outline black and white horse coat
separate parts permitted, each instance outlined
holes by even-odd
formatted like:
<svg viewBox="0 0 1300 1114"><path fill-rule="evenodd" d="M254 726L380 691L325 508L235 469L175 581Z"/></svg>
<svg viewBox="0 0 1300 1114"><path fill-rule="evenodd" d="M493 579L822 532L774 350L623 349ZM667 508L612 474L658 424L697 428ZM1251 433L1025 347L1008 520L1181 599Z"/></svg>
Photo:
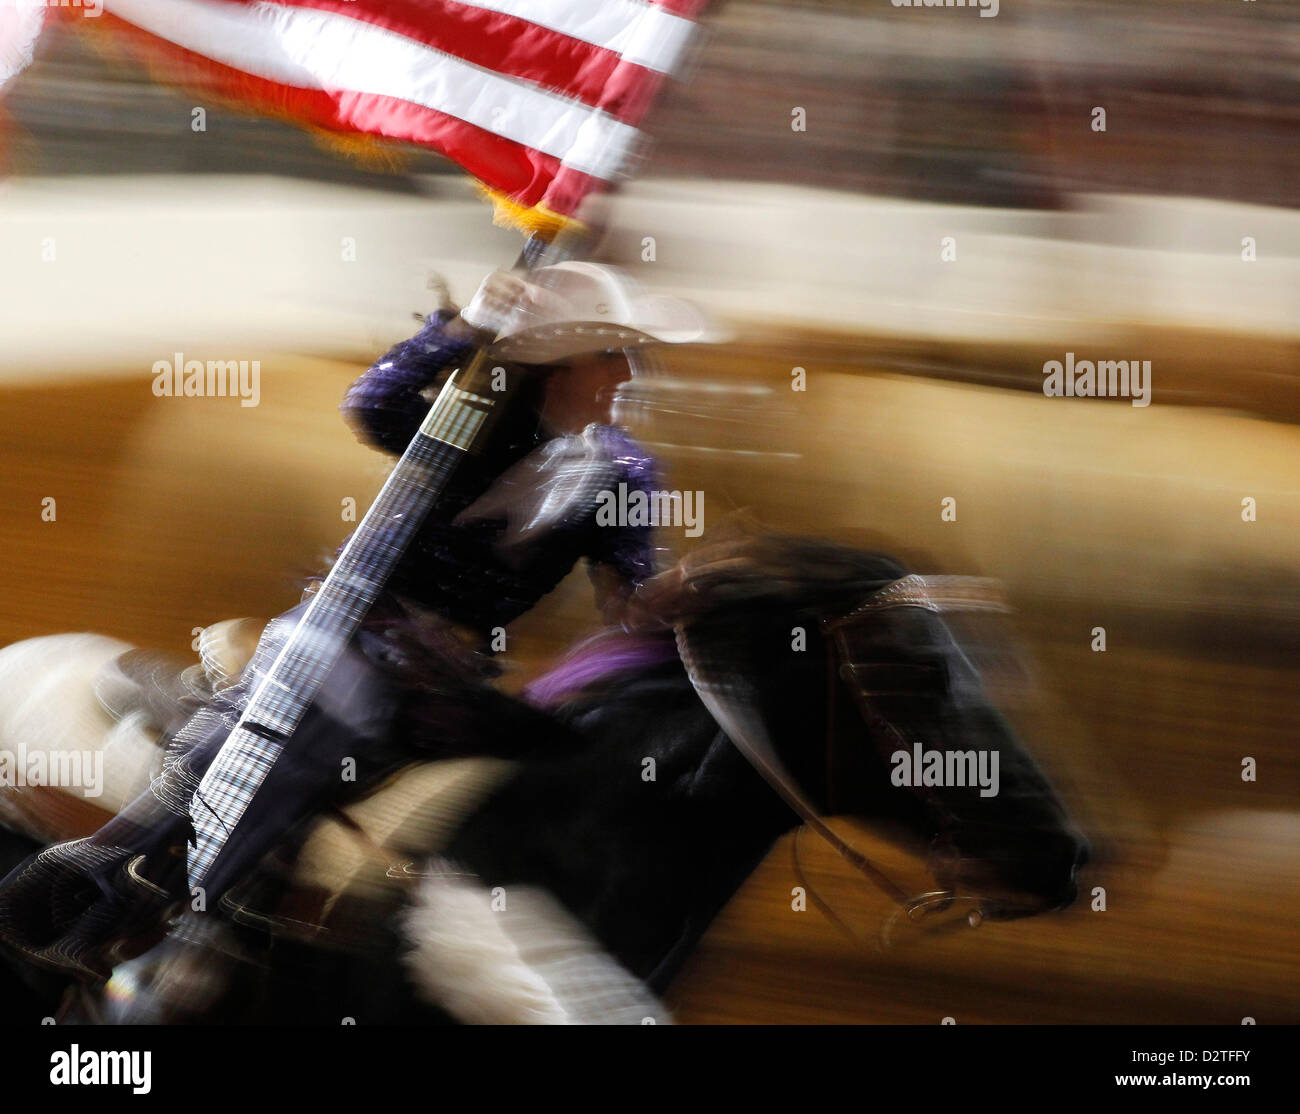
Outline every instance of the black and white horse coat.
<svg viewBox="0 0 1300 1114"><path fill-rule="evenodd" d="M147 954L114 978L131 980L136 1006L107 1020L223 1020L337 1024L343 1015L364 1023L429 1021L634 1020L662 1013L654 997L666 988L712 920L780 836L801 822L715 723L663 632L667 648L654 663L607 670L573 688L544 713L508 700L484 683L443 678L424 686L425 700L394 720L414 755L442 759L467 754L511 759L512 773L480 802L430 862L414 862L407 906L376 919L364 948L330 950L244 924L222 924L222 954L239 953L227 988L191 1014L157 1006L151 997L159 967ZM989 700L945 624L931 610L909 607L881 611L859 634L850 671L822 631L823 620L843 615L907 572L888 557L788 538L775 543L782 575L763 565L738 583L713 582L687 619L728 668L743 674L781 761L820 812L895 820L932 846L943 885L1020 896L1041 910L1070 903L1087 847L1044 775ZM901 739L934 750L998 751L1001 790L992 798L966 788L910 790L891 784L889 754ZM865 721L849 673L870 691L883 723ZM547 966L547 951L571 961ZM457 730L444 731L452 707Z"/></svg>

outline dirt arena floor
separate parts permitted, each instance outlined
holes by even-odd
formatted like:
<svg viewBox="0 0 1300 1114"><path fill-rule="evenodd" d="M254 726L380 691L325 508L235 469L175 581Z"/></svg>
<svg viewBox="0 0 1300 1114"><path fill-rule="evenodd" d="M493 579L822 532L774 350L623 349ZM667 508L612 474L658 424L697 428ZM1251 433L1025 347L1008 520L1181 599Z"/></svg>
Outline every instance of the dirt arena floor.
<svg viewBox="0 0 1300 1114"><path fill-rule="evenodd" d="M681 1022L1224 1023L1300 1022L1295 923L1300 911L1300 761L1295 748L1300 589L1293 558L1300 529L1300 427L1228 410L1076 400L892 374L858 361L755 347L675 356L672 375L733 388L715 395L665 386L636 394L634 430L661 452L669 487L705 491L706 540L732 518L891 549L919 570L1000 577L1006 589L1029 678L1008 689L1009 710L1096 845L1076 907L1061 914L970 928L958 915L912 925L807 832L781 841L717 921L669 996ZM186 653L198 627L238 615L268 617L295 603L302 578L319 567L350 528L348 499L361 514L385 474L385 460L354 442L335 409L358 365L288 356L263 360L261 405L242 409L236 399L156 399L148 372L0 390L4 450L0 479L9 593L0 614L0 643L63 630L93 630ZM511 634L507 683L515 688L594 624L590 588L580 570ZM842 821L856 842L920 893L931 887L922 866L857 822ZM793 366L804 366L807 390L790 390ZM1255 759L1257 780L1242 781L1244 758ZM941 518L943 499L955 499L956 521ZM1106 652L1092 649L1097 626L1106 629ZM1245 498L1255 500L1256 521L1242 521Z"/></svg>

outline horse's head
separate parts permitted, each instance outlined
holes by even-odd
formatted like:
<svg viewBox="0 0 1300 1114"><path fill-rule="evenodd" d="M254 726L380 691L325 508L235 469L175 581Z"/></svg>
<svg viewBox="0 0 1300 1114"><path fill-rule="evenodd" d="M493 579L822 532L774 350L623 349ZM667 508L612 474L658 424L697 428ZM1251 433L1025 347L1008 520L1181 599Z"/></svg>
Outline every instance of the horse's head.
<svg viewBox="0 0 1300 1114"><path fill-rule="evenodd" d="M911 576L891 558L816 541L766 536L704 547L648 591L649 604L676 624L688 667L716 715L743 701L758 714L748 719L752 733L763 736L797 793L818 812L895 821L930 844L933 867L943 887L985 897L989 910L1009 915L1064 906L1076 896L1076 870L1087 858L1087 845L1043 773L989 697L980 676L943 617L947 608L990 609L997 606L981 582Z"/></svg>

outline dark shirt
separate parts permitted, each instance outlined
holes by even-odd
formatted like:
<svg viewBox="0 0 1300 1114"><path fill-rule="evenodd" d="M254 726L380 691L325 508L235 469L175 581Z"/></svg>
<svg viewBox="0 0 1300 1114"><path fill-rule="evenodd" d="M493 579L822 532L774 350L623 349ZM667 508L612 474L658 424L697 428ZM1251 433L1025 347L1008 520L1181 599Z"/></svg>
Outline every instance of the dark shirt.
<svg viewBox="0 0 1300 1114"><path fill-rule="evenodd" d="M513 396L482 453L467 455L389 579L388 590L482 633L511 622L554 588L581 558L611 566L623 582L633 587L654 571L649 527L598 526L595 516L597 489L617 490L617 484L648 491L654 483L654 463L621 429L598 425L559 443L539 419L542 379L536 374ZM445 327L455 314L441 310L413 337L394 346L351 386L340 409L361 440L394 455L403 452L431 406L425 395L468 356L473 345L448 336ZM587 479L546 515L546 525L521 535L512 529L512 498L523 515L538 489L539 473L527 466L515 468L531 454L538 463L566 459L570 475L585 462ZM455 521L499 479L492 505L504 507L488 516ZM562 478L555 467L539 476L554 494Z"/></svg>

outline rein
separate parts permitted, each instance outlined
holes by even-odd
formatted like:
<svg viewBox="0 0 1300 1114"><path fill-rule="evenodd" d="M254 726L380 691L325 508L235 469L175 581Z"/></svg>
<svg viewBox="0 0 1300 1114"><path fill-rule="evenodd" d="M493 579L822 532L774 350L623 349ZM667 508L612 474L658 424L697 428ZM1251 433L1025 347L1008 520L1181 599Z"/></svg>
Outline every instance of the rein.
<svg viewBox="0 0 1300 1114"><path fill-rule="evenodd" d="M1014 915L1034 911L951 890L937 890L910 896L867 857L835 832L797 783L780 758L756 707L756 692L747 681L733 674L724 678L710 672L692 646L689 623L679 622L673 627L681 661L698 696L722 731L766 782L785 801L807 826L857 872L867 878L900 907L885 925L882 936L887 944L894 923L904 914L911 921L951 908L957 901L974 903L966 921L974 928L988 917ZM938 614L957 611L1009 612L996 581L984 578L911 574L885 585L852 611L822 621L822 631L832 639L840 680L850 683L864 714L873 722L886 728L902 743L898 730L875 710L868 695L854 682L850 631L885 608L920 607ZM813 894L814 900L841 929L857 941L858 937ZM796 870L803 880L798 858L796 830L794 851Z"/></svg>
<svg viewBox="0 0 1300 1114"><path fill-rule="evenodd" d="M753 712L753 693L744 682L719 682L706 677L691 649L687 628L680 624L674 628L680 657L695 691L720 728L760 775L795 812L853 868L867 877L900 904L906 902L908 896L863 854L855 849L833 831L787 770L777 754L760 716Z"/></svg>

